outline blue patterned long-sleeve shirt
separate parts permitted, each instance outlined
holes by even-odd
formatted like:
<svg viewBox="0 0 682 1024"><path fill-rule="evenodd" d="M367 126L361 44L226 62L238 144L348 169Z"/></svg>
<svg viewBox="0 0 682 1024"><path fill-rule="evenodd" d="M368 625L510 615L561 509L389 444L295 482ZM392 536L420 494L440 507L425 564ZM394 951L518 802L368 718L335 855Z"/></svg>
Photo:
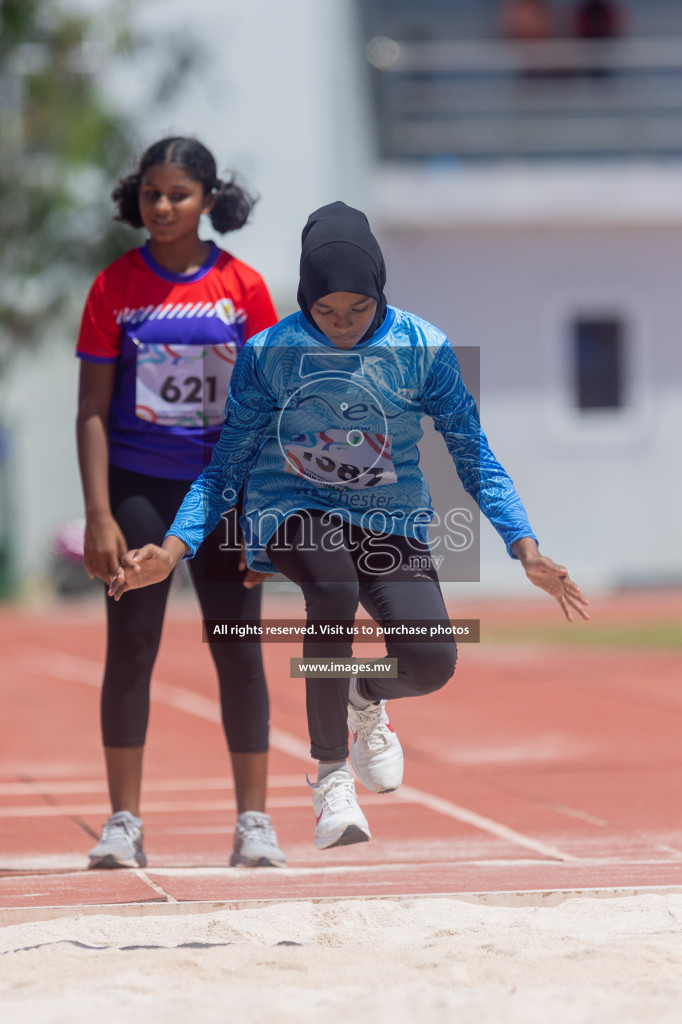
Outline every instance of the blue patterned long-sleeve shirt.
<svg viewBox="0 0 682 1024"><path fill-rule="evenodd" d="M251 339L239 354L230 385L223 429L209 465L191 487L168 533L184 541L191 557L244 487L242 524L249 566L263 572L276 571L267 558L266 545L282 522L295 511L308 508L331 512L374 532L397 533L427 542L427 523L433 511L427 482L418 463L422 416L431 416L451 455L462 484L503 539L509 554L516 539L535 536L513 482L494 456L481 429L477 407L462 378L456 355L443 331L414 315L389 306L383 324L370 339L347 350L338 349L298 312Z"/></svg>

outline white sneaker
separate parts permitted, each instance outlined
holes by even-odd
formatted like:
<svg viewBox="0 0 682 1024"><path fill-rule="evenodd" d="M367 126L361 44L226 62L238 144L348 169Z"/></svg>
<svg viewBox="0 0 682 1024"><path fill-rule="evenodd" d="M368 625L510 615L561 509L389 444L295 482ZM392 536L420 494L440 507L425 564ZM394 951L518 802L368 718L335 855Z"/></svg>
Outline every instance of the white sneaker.
<svg viewBox="0 0 682 1024"><path fill-rule="evenodd" d="M230 858L230 866L269 867L282 866L286 860L284 853L278 847L276 834L269 815L263 812L248 811L240 814L235 828L233 852Z"/></svg>
<svg viewBox="0 0 682 1024"><path fill-rule="evenodd" d="M348 723L350 734L350 759L354 772L362 783L373 792L382 793L393 791L400 786L403 776L403 754L400 742L389 720L385 709L386 701L382 701L377 704L369 703L359 708L355 702L364 702L357 689L357 678L352 676L349 690Z"/></svg>
<svg viewBox="0 0 682 1024"><path fill-rule="evenodd" d="M104 869L130 867L145 867L147 861L143 849L143 830L142 821L127 811L121 811L113 814L104 825L99 843L89 852L89 868L100 868Z"/></svg>
<svg viewBox="0 0 682 1024"><path fill-rule="evenodd" d="M331 773L319 782L314 783L306 776L308 784L312 790L312 798L315 817L315 844L318 849L322 849L368 841L371 837L367 821L357 802L353 778L347 770L338 770Z"/></svg>

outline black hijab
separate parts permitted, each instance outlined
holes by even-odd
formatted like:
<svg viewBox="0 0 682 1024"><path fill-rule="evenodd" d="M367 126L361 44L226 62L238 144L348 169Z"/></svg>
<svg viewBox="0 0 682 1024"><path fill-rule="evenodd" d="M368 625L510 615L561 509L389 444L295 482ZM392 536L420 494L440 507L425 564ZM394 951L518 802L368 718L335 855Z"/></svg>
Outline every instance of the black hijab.
<svg viewBox="0 0 682 1024"><path fill-rule="evenodd" d="M365 295L377 300L376 312L368 330L360 341L370 338L384 320L386 309L386 299L383 291L386 279L385 265L381 250L369 226L367 218L362 212L338 201L318 209L310 215L302 233L302 248L300 264L300 278L297 299L304 316L313 326L317 327L311 313L311 308L317 300L328 294L341 291Z"/></svg>

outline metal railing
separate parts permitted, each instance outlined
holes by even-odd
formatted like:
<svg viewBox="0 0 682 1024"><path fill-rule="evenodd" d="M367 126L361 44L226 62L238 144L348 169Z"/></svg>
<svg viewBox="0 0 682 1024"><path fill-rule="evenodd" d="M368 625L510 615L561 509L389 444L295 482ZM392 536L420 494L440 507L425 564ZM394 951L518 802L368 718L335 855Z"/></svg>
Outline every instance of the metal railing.
<svg viewBox="0 0 682 1024"><path fill-rule="evenodd" d="M562 40L539 43L448 41L425 43L405 43L377 37L367 45L366 56L372 66L380 155L387 158L450 158L473 159L527 158L682 157L682 38L585 41Z"/></svg>

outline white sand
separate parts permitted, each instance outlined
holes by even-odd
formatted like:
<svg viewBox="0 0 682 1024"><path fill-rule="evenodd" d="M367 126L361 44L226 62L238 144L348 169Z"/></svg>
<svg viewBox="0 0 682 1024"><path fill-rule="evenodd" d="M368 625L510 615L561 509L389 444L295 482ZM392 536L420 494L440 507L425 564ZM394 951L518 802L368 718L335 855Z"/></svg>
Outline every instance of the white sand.
<svg viewBox="0 0 682 1024"><path fill-rule="evenodd" d="M0 930L0 1008L2 1021L25 1024L224 1024L372 1022L378 1024L580 1024L679 1024L682 1020L682 894L655 894L612 897L571 897L554 906L494 906L455 897L328 901L321 903L295 901L214 912L127 917L103 914L8 925Z"/></svg>

